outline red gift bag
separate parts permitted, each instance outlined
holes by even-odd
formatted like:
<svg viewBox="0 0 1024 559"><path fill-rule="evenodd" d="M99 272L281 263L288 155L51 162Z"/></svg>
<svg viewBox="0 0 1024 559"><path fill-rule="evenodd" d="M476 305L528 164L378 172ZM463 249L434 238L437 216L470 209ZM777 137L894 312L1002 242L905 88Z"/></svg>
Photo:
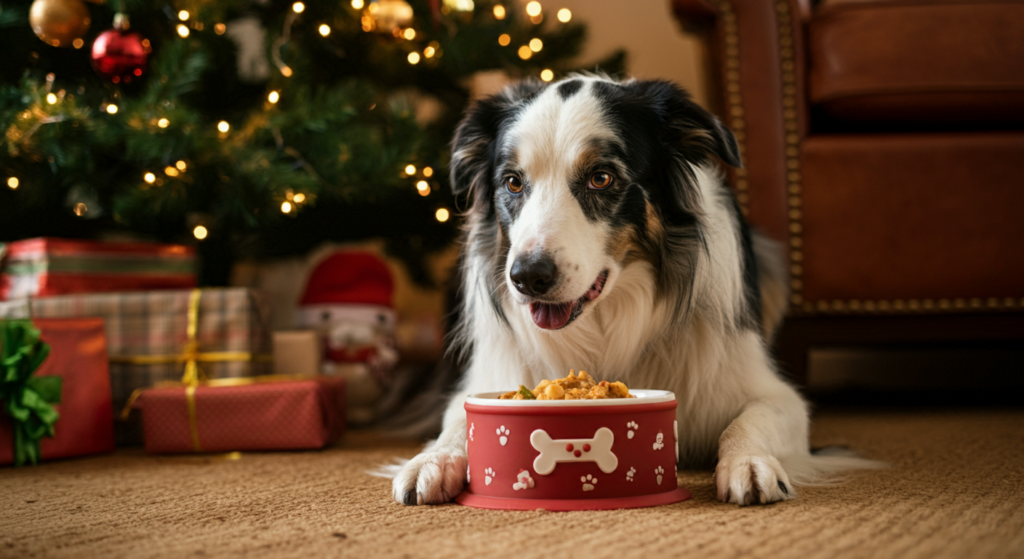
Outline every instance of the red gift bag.
<svg viewBox="0 0 1024 559"><path fill-rule="evenodd" d="M42 439L40 443L40 455L45 460L106 452L114 449L113 418L104 321L97 318L76 319L38 319L31 322L40 330L42 340L51 346L50 354L33 376L58 376L62 378L61 402L54 405L60 416L55 425L55 437ZM11 418L0 412L0 464L11 464L13 460L13 430Z"/></svg>

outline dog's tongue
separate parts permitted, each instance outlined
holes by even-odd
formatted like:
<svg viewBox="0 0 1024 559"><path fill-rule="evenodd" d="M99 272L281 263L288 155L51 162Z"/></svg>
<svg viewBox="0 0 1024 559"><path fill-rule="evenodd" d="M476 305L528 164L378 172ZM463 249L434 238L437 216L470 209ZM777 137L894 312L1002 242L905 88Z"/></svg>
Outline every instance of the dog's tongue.
<svg viewBox="0 0 1024 559"><path fill-rule="evenodd" d="M559 304L551 304L534 302L530 304L530 311L533 320L538 327L545 329L554 330L563 327L569 320L573 307L574 303L570 302Z"/></svg>

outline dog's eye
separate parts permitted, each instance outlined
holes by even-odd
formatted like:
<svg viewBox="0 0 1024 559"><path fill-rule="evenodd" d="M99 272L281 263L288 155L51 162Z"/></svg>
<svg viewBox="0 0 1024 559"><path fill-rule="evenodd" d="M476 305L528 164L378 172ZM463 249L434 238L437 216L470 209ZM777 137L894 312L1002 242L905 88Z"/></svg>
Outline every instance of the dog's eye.
<svg viewBox="0 0 1024 559"><path fill-rule="evenodd" d="M508 190L512 193L518 193L523 190L523 186L522 182L520 178L516 176L508 176L505 180L506 186Z"/></svg>
<svg viewBox="0 0 1024 559"><path fill-rule="evenodd" d="M594 189L604 189L611 185L613 181L612 177L609 173L603 172L597 172L590 177L589 188Z"/></svg>

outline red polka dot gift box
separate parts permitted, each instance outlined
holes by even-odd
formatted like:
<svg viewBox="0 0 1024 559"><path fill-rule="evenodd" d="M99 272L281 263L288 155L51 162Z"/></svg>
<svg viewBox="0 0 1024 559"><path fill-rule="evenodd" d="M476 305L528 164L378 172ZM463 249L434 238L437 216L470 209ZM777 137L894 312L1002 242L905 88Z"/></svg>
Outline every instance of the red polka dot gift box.
<svg viewBox="0 0 1024 559"><path fill-rule="evenodd" d="M317 449L338 440L345 428L344 399L344 380L337 377L286 378L266 376L252 378L220 379L190 384L152 388L143 391L134 405L141 409L145 450L151 453L177 453Z"/></svg>

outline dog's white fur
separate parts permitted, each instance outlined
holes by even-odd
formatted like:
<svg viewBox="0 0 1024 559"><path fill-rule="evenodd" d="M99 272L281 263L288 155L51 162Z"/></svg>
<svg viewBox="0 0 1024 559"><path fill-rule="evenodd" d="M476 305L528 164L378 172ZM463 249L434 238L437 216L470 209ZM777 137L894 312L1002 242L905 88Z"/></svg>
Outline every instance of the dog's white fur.
<svg viewBox="0 0 1024 559"><path fill-rule="evenodd" d="M473 343L462 388L447 408L440 437L398 469L393 481L393 498L406 503L413 488L417 504L448 502L462 490L467 470L464 396L477 392L504 391L563 375L570 369L586 370L599 378L621 380L631 387L668 389L678 396L680 463L704 462L717 455L715 475L719 500L738 504L769 503L795 497L794 486L820 482L839 470L873 465L849 456L811 456L808 444L809 417L807 404L776 372L764 341L781 317L787 297L780 259L764 238L754 242L761 263L764 333L734 326L743 301L742 250L738 219L716 171L709 167L694 168L699 187L706 249L697 252L689 309L681 320L672 299L658 295L653 267L643 259L622 266L607 253L610 229L600 221L588 221L566 186L573 165L587 141L608 133L598 99L584 90L564 100L550 87L529 105L508 128L507 144L516 146L519 165L529 175L532 192L508 234L509 253L497 298L508 323L507 327L494 308L484 279L495 271L490 255L467 253L463 266L463 320L456 334ZM539 247L554 254L560 270L568 270L553 299L570 300L580 297L604 269L610 271L603 291L568 327L553 331L540 329L531 320L527 297L516 290L508 276L515 256ZM481 213L470 211L466 220L470 237L483 226ZM602 78L586 78L587 85Z"/></svg>

